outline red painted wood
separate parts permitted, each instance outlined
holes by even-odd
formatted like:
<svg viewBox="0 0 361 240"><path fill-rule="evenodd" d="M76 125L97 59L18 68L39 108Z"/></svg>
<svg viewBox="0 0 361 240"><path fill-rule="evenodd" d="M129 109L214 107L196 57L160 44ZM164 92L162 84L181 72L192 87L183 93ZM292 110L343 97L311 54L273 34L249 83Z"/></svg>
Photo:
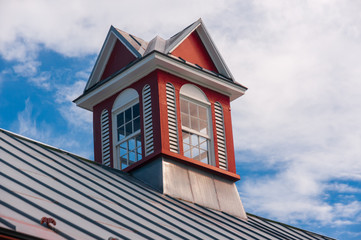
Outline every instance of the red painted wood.
<svg viewBox="0 0 361 240"><path fill-rule="evenodd" d="M136 57L118 40L117 40L114 46L105 68L102 75L101 80L103 80L110 76L136 59Z"/></svg>
<svg viewBox="0 0 361 240"><path fill-rule="evenodd" d="M144 155L144 144L142 144L143 159L140 162L136 163L125 169L128 172L152 160L160 154L165 154L179 160L187 162L187 164L193 164L213 172L217 169L217 174L224 174L226 173L236 179L233 174L236 174L232 128L230 108L230 99L226 96L207 88L196 84L190 83L200 88L205 93L211 104L213 139L216 166L212 166L183 156L182 131L181 127L180 108L179 93L182 86L190 82L181 78L160 70L156 70L128 87L137 90L139 95L140 109L141 113L143 112L142 91L145 84L149 84L151 88L152 104L153 129L154 145L154 153L146 157ZM170 153L167 111L166 94L166 83L171 82L175 89L179 139L179 154L171 152ZM94 107L93 111L94 131L94 150L95 162L102 163L100 115L103 109L107 109L110 114L109 125L112 130L112 124L111 113L112 107L116 98L125 88ZM228 167L228 171L219 169L218 152L216 134L214 104L216 101L220 102L223 108L226 142ZM110 154L111 160L111 166L113 166L113 144L112 131L110 130L110 142L111 150ZM144 140L144 133L143 124L141 124L142 137ZM141 114L141 123L143 122L143 114Z"/></svg>
<svg viewBox="0 0 361 240"><path fill-rule="evenodd" d="M235 163L234 148L232 129L231 117L230 112L230 99L226 96L204 87L190 82L166 72L159 70L158 73L159 80L158 78L160 92L163 96L159 96L160 100L165 103L160 105L160 112L164 117L161 118L162 140L162 152L170 150L169 143L169 137L167 115L167 109L165 91L165 84L168 82L172 83L175 89L176 96L177 102L176 102L178 126L179 140L179 157L183 157L182 131L181 127L180 108L179 94L181 87L185 84L189 83L194 85L200 88L204 92L211 104L212 125L213 135L213 140L215 154L216 158L215 157L216 166L219 167L218 153L218 149L216 145L216 134L215 117L214 104L216 101L220 102L223 108L224 114L224 118L226 141L228 168L228 172L236 173Z"/></svg>
<svg viewBox="0 0 361 240"><path fill-rule="evenodd" d="M160 139L160 125L159 121L161 115L159 113L157 91L157 77L156 72L153 72L126 88L119 91L95 106L94 105L93 112L94 152L94 157L96 162L102 163L102 157L101 134L101 125L100 120L102 111L106 108L109 112L109 123L110 153L110 157L111 167L114 167L113 160L113 152L112 115L112 109L114 102L119 94L128 88L132 88L136 90L139 96L140 110L141 114L140 115L141 127L142 139L144 139L143 112L142 92L143 88L146 84L149 84L151 88L152 100L152 108L154 143L154 151L161 152L161 142L157 139ZM142 158L144 158L144 144L142 144Z"/></svg>
<svg viewBox="0 0 361 240"><path fill-rule="evenodd" d="M197 32L195 31L189 35L174 51L173 49L172 55L183 58L185 60L198 65L206 69L216 72L218 72L213 62Z"/></svg>

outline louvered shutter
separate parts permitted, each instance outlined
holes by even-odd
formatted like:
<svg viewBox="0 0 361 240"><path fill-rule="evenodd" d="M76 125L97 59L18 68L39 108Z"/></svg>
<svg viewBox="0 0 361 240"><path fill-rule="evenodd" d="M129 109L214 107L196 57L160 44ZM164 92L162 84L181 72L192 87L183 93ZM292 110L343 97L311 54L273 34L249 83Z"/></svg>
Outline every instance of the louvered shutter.
<svg viewBox="0 0 361 240"><path fill-rule="evenodd" d="M166 86L167 109L168 115L168 119L169 137L170 151L177 153L179 153L178 142L178 132L177 121L176 108L176 104L175 91L173 86L171 83L167 83Z"/></svg>
<svg viewBox="0 0 361 240"><path fill-rule="evenodd" d="M151 89L149 85L145 85L143 89L143 108L144 128L145 156L146 156L154 152L154 141L153 137L152 112L151 90Z"/></svg>
<svg viewBox="0 0 361 240"><path fill-rule="evenodd" d="M101 133L102 153L102 163L107 166L110 166L110 150L109 131L109 115L108 110L104 109L101 114Z"/></svg>
<svg viewBox="0 0 361 240"><path fill-rule="evenodd" d="M228 166L227 165L226 144L224 129L223 110L221 105L218 101L215 104L215 117L216 129L217 143L218 151L219 167L222 169L227 170Z"/></svg>

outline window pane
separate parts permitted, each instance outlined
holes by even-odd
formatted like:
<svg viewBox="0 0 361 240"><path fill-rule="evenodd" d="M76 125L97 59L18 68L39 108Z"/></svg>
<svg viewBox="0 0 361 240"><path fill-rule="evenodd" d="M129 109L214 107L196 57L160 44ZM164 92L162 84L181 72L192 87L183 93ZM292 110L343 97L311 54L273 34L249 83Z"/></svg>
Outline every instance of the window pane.
<svg viewBox="0 0 361 240"><path fill-rule="evenodd" d="M206 151L201 150L200 153L200 159L199 160L204 163L208 164L208 152Z"/></svg>
<svg viewBox="0 0 361 240"><path fill-rule="evenodd" d="M118 128L118 141L119 141L123 139L124 139L125 135L124 130L124 126L120 126L122 127Z"/></svg>
<svg viewBox="0 0 361 240"><path fill-rule="evenodd" d="M186 151L190 150L190 145L185 143L183 145L183 150Z"/></svg>
<svg viewBox="0 0 361 240"><path fill-rule="evenodd" d="M140 147L141 145L141 136L139 135L137 136L136 137L136 147Z"/></svg>
<svg viewBox="0 0 361 240"><path fill-rule="evenodd" d="M128 135L132 134L132 122L130 122L126 124L126 129L125 127L126 135L126 136L130 136Z"/></svg>
<svg viewBox="0 0 361 240"><path fill-rule="evenodd" d="M181 120L182 126L184 126L190 128L189 117L189 115L182 113L181 114Z"/></svg>
<svg viewBox="0 0 361 240"><path fill-rule="evenodd" d="M127 153L127 142L122 143L119 147L119 155L122 156Z"/></svg>
<svg viewBox="0 0 361 240"><path fill-rule="evenodd" d="M200 137L200 148L207 151L208 149L208 140L202 137Z"/></svg>
<svg viewBox="0 0 361 240"><path fill-rule="evenodd" d="M198 117L197 109L197 105L191 102L189 102L189 111L190 111L189 113L191 116Z"/></svg>
<svg viewBox="0 0 361 240"><path fill-rule="evenodd" d="M127 167L128 165L127 154L121 157L120 158L121 165L121 169L123 169Z"/></svg>
<svg viewBox="0 0 361 240"><path fill-rule="evenodd" d="M191 137L191 145L194 146L198 146L199 145L198 140L198 136L194 134L192 134Z"/></svg>
<svg viewBox="0 0 361 240"><path fill-rule="evenodd" d="M192 129L199 132L199 119L195 117L192 117L191 115L191 129Z"/></svg>
<svg viewBox="0 0 361 240"><path fill-rule="evenodd" d="M134 131L132 132L135 132L139 130L140 128L140 117L139 116L135 119L134 120Z"/></svg>
<svg viewBox="0 0 361 240"><path fill-rule="evenodd" d="M140 115L139 110L139 103L135 104L132 108L133 108L133 118L135 118Z"/></svg>
<svg viewBox="0 0 361 240"><path fill-rule="evenodd" d="M207 108L206 108L202 106L198 106L199 118L202 120L207 121Z"/></svg>
<svg viewBox="0 0 361 240"><path fill-rule="evenodd" d="M138 154L137 157L137 161L138 161L142 159L142 155L140 154Z"/></svg>
<svg viewBox="0 0 361 240"><path fill-rule="evenodd" d="M208 125L206 121L201 120L199 121L200 127L200 132L204 134L208 134Z"/></svg>
<svg viewBox="0 0 361 240"><path fill-rule="evenodd" d="M135 150L135 140L136 139L132 138L128 141L129 151L131 151Z"/></svg>
<svg viewBox="0 0 361 240"><path fill-rule="evenodd" d="M117 127L119 127L124 124L124 113L123 112L117 115Z"/></svg>
<svg viewBox="0 0 361 240"><path fill-rule="evenodd" d="M191 158L190 151L189 149L189 151L185 151L184 154L185 157Z"/></svg>
<svg viewBox="0 0 361 240"><path fill-rule="evenodd" d="M186 132L183 131L182 134L184 144L185 143L190 144L190 134Z"/></svg>
<svg viewBox="0 0 361 240"><path fill-rule="evenodd" d="M129 165L130 165L136 162L136 156L135 152L130 152L129 155Z"/></svg>
<svg viewBox="0 0 361 240"><path fill-rule="evenodd" d="M140 146L138 149L137 147L137 152L138 154L142 154L142 148Z"/></svg>
<svg viewBox="0 0 361 240"><path fill-rule="evenodd" d="M131 113L131 108L127 108L129 109L125 110L125 122L129 122L132 118Z"/></svg>
<svg viewBox="0 0 361 240"><path fill-rule="evenodd" d="M197 148L192 148L192 158L196 160L200 160L199 151L199 149Z"/></svg>
<svg viewBox="0 0 361 240"><path fill-rule="evenodd" d="M183 99L180 100L181 112L183 113L187 113L185 114L189 113L188 108L188 101L187 101Z"/></svg>

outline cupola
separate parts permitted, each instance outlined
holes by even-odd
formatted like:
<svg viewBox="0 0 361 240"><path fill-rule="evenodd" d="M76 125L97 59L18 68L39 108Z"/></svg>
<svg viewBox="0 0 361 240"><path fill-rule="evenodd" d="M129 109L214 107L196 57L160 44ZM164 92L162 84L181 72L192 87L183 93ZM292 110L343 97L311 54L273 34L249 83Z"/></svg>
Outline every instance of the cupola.
<svg viewBox="0 0 361 240"><path fill-rule="evenodd" d="M199 204L206 207L223 211L242 218L247 218L234 182L241 178L236 173L232 129L230 102L244 94L247 88L236 82L214 44L201 19L166 40L158 36L148 42L111 26L83 94L74 101L78 106L93 112L94 152L95 162L127 172L161 192L170 196Z"/></svg>

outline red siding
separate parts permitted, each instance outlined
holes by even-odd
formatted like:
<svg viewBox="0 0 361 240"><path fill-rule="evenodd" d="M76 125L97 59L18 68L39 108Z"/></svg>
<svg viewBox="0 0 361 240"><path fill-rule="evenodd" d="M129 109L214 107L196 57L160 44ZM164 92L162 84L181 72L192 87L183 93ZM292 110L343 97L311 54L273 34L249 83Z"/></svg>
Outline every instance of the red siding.
<svg viewBox="0 0 361 240"><path fill-rule="evenodd" d="M150 74L128 87L134 89L138 92L141 112L143 111L142 95L142 91L145 84L149 84L151 88L152 102L153 132L154 136L154 153L144 158L144 143L142 148L143 155L143 159L124 170L128 172L163 154L174 159L178 159L183 162L205 169L232 179L240 179L236 173L235 164L230 105L230 101L228 97L207 88L194 84L200 88L205 93L211 104L212 123L215 157L216 166L211 166L183 156L183 147L182 143L179 98L179 93L182 86L190 82L160 70L156 70ZM169 143L168 121L167 114L166 91L166 83L171 82L175 88L178 122L179 146L180 154L170 152ZM228 171L222 170L218 168L219 164L218 159L216 137L214 104L216 101L220 102L223 108L224 114L224 120L226 139ZM111 113L113 104L116 98L125 88L94 107L93 111L94 129L94 151L95 161L101 163L101 140L100 119L101 113L105 108ZM111 158L111 166L113 166L113 150L112 131L110 130ZM142 134L144 134L143 124L141 126ZM111 116L110 118L110 129L112 125ZM143 116L141 113L141 122L143 123Z"/></svg>
<svg viewBox="0 0 361 240"><path fill-rule="evenodd" d="M152 111L153 123L154 145L154 152L161 152L160 129L160 125L159 121L160 117L159 113L157 92L157 79L156 72L153 72L148 75L140 80L134 83L127 88L123 89L95 106L94 105L93 112L93 120L94 142L94 157L96 162L101 163L102 161L101 136L101 126L100 122L101 112L106 108L109 112L109 128L110 128L109 132L110 144L111 148L110 153L111 163L111 167L113 167L113 148L112 125L112 108L115 100L120 93L126 89L131 88L135 89L138 93L139 97L140 108L141 114L143 110L142 93L143 87L147 84L149 84L151 88L152 100ZM143 123L143 114L140 115L141 125L142 139L144 139L143 132L144 134ZM143 160L144 158L144 143L142 148Z"/></svg>
<svg viewBox="0 0 361 240"><path fill-rule="evenodd" d="M218 72L211 58L201 40L197 32L195 31L187 37L172 53L172 55L183 58L185 60L198 65L206 69L216 72Z"/></svg>
<svg viewBox="0 0 361 240"><path fill-rule="evenodd" d="M114 46L105 68L102 75L101 80L103 80L110 76L136 59L136 57L118 40L117 40Z"/></svg>
<svg viewBox="0 0 361 240"><path fill-rule="evenodd" d="M213 135L216 166L219 167L218 154L218 149L216 143L216 137L214 104L216 101L220 102L223 108L224 114L224 120L226 140L227 155L228 167L228 171L236 174L234 151L234 146L233 139L231 118L230 109L230 100L228 97L209 89L162 71L159 71L158 78L159 86L159 91L160 93L159 98L161 102L160 106L160 110L161 116L167 116L167 111L165 91L165 85L168 81L173 84L176 93L177 107L179 142L179 146L180 154L183 158L183 149L181 132L182 132L181 128L180 109L179 93L181 88L184 84L190 83L200 88L206 95L211 104L212 124ZM166 117L161 117L162 139L163 139L162 146L162 152L169 152L169 143L168 122Z"/></svg>

